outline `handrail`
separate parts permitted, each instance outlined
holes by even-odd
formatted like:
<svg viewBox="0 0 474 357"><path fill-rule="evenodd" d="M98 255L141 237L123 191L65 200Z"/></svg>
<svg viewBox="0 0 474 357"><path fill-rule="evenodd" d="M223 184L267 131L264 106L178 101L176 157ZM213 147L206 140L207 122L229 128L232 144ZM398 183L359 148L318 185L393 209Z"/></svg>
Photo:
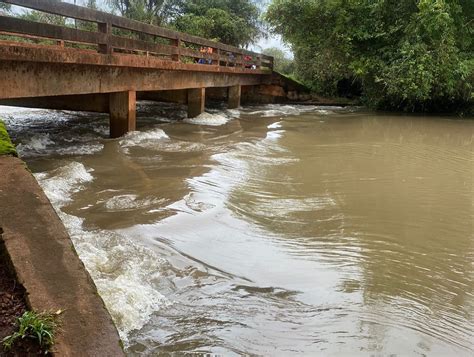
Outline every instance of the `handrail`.
<svg viewBox="0 0 474 357"><path fill-rule="evenodd" d="M182 57L188 57L194 62L228 66L261 68L265 67L273 69L273 57L257 53L192 35L148 24L80 6L53 0L0 0L2 2L69 18L96 23L98 31L91 31L81 30L69 27L41 23L5 16L0 16L0 31L5 32L52 39L62 41L83 43L97 45L99 53L110 54L116 51L139 51L164 56L168 56L175 61L182 61ZM160 38L169 41L169 45L140 39L133 39L113 34L113 28ZM201 50L209 48L213 49L212 54L195 50L196 44Z"/></svg>

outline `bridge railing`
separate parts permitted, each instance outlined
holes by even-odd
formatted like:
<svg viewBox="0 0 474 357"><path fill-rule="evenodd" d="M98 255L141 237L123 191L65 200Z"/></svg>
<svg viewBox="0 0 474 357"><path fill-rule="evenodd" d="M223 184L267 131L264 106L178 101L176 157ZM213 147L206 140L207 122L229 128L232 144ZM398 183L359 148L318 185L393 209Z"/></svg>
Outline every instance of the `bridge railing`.
<svg viewBox="0 0 474 357"><path fill-rule="evenodd" d="M205 65L226 66L257 69L273 69L273 57L172 30L148 24L88 8L54 0L0 0L0 2L15 5L74 20L65 26L33 21L15 17L0 15L0 33L4 35L25 38L32 40L45 39L53 40L59 46L84 46L88 48L95 48L101 54L128 53L139 55L153 56L163 59L186 63L199 63ZM77 19L81 24L83 29L77 28Z"/></svg>

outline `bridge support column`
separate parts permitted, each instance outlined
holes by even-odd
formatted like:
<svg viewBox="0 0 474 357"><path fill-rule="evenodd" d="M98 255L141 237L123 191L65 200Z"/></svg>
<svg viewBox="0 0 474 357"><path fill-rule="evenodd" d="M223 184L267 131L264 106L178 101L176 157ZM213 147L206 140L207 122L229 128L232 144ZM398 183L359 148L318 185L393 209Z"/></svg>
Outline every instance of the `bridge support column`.
<svg viewBox="0 0 474 357"><path fill-rule="evenodd" d="M188 89L188 118L193 118L198 116L199 115L204 112L205 104L205 88L199 88L197 89Z"/></svg>
<svg viewBox="0 0 474 357"><path fill-rule="evenodd" d="M116 138L122 136L128 132L136 129L136 91L127 91L125 92L110 93L109 96L110 129L110 138Z"/></svg>
<svg viewBox="0 0 474 357"><path fill-rule="evenodd" d="M240 107L241 97L241 85L235 85L237 86L232 86L228 88L228 109L235 109L239 107Z"/></svg>

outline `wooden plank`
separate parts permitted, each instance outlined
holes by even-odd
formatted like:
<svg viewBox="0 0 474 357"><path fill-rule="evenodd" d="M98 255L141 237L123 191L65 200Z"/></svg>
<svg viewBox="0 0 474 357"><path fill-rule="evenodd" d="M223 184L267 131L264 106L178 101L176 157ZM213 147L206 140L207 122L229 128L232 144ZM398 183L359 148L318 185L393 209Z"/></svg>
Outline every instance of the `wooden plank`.
<svg viewBox="0 0 474 357"><path fill-rule="evenodd" d="M35 43L36 43L41 40L45 41L45 38L43 37L29 35L23 34L13 33L4 31L0 31L0 36L4 36L21 38L26 40L30 40ZM13 43L18 43L18 41L14 39L9 39L11 40L0 40L0 41L4 42ZM58 42L60 41L62 40L58 40Z"/></svg>
<svg viewBox="0 0 474 357"><path fill-rule="evenodd" d="M166 70L176 73L183 71L188 72L209 72L235 74L268 75L271 73L266 70L252 70L231 66L231 67L204 65L193 63L185 63L159 59L153 56L141 56L115 53L113 56L105 56L95 51L72 48L61 48L57 46L52 46L0 41L0 67L3 62L11 62L15 63L24 62L41 62L38 64L53 63L59 65L79 64L96 66L101 67L117 67L142 68Z"/></svg>
<svg viewBox="0 0 474 357"><path fill-rule="evenodd" d="M178 49L177 54L175 54L172 56L172 60L175 61L180 62L181 60L181 50L180 52L181 44L181 40L179 39L177 39L173 41L174 45Z"/></svg>
<svg viewBox="0 0 474 357"><path fill-rule="evenodd" d="M110 35L108 43L111 47L129 50L134 50L141 51L150 52L167 55L174 55L178 54L178 48L174 46L161 44L145 41Z"/></svg>
<svg viewBox="0 0 474 357"><path fill-rule="evenodd" d="M105 34L80 30L54 25L35 22L4 16L0 16L0 31L3 31L12 33L23 34L53 39L93 44L97 44L106 43L107 38Z"/></svg>

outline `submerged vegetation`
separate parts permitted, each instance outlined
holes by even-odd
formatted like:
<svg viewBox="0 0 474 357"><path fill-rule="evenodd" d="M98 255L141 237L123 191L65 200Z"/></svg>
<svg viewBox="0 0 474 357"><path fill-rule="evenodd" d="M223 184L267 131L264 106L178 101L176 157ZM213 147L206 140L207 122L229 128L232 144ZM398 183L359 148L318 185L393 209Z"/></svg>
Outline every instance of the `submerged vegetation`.
<svg viewBox="0 0 474 357"><path fill-rule="evenodd" d="M32 311L27 311L17 320L18 330L9 336L5 337L2 342L4 348L8 351L18 342L26 339L35 340L38 344L43 352L48 352L54 343L54 337L58 327L57 319L61 311L54 313L39 313Z"/></svg>
<svg viewBox="0 0 474 357"><path fill-rule="evenodd" d="M265 17L274 30L281 35L292 47L295 57L296 74L319 93L333 95L341 91L360 95L370 107L410 111L447 111L472 109L474 95L474 0L402 0L398 1L384 0L272 0Z"/></svg>

